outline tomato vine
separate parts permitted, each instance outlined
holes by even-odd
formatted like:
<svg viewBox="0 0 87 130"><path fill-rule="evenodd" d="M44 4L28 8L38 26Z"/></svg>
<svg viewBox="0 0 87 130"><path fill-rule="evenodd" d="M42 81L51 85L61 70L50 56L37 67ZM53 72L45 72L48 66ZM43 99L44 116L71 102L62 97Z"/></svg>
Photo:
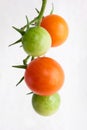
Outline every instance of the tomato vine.
<svg viewBox="0 0 87 130"><path fill-rule="evenodd" d="M9 47L17 44L21 43L21 46L27 54L26 58L22 60L22 64L20 65L13 65L12 67L25 70L25 73L16 85L17 87L24 79L26 84L31 91L32 92L27 93L27 95L33 93L32 99L32 103L33 107L36 111L38 113L42 115L49 115L54 113L59 107L60 101L60 97L57 93L57 92L62 86L64 82L65 77L64 72L60 64L53 59L48 57L46 57L44 56L46 52L47 52L49 48L58 46L62 44L66 39L68 35L68 28L67 23L61 16L54 14L53 15L54 7L52 3L52 8L49 14L50 15L44 16L45 9L47 4L47 0L42 0L42 3L40 11L36 8L34 9L36 10L38 15L33 19L30 21L26 15L26 25L22 26L21 28L13 27L17 32L21 34L21 38L19 39L15 42L9 45ZM48 106L47 105L46 107L47 103L49 103ZM52 99L52 100L49 99L53 98ZM39 111L38 109L39 107Z"/></svg>

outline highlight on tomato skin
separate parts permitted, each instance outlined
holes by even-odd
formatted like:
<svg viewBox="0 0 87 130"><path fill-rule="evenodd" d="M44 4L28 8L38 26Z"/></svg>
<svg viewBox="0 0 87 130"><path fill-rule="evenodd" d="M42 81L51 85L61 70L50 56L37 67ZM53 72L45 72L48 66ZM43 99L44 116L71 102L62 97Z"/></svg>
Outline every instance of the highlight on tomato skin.
<svg viewBox="0 0 87 130"><path fill-rule="evenodd" d="M51 95L58 91L63 85L64 81L64 72L62 68L59 63L54 60L54 59L47 57L40 57L35 59L29 63L26 70L25 69L25 74L24 76L25 82L27 85L31 90L31 91L35 93L35 94L47 96L45 95Z"/></svg>
<svg viewBox="0 0 87 130"><path fill-rule="evenodd" d="M52 47L56 47L63 44L66 40L68 36L69 30L68 25L64 18L60 16L55 14L50 14L52 15L48 15L43 18L41 24L41 26L47 30L51 36L52 38Z"/></svg>

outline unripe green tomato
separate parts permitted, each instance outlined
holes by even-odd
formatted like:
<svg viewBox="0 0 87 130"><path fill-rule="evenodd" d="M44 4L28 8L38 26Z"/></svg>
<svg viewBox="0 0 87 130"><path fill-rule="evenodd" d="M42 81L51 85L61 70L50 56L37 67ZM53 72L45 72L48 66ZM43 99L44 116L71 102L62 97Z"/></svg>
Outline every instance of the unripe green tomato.
<svg viewBox="0 0 87 130"><path fill-rule="evenodd" d="M45 28L40 27L31 27L33 28L29 28L29 30L27 30L23 36L22 40L23 46L24 49L26 53L32 56L40 56L45 54L51 46L51 41L52 43L51 38L50 34L44 29Z"/></svg>
<svg viewBox="0 0 87 130"><path fill-rule="evenodd" d="M56 93L50 96L42 96L34 94L33 93L32 100L32 104L35 111L39 114L43 116L49 116L55 113L58 109L60 105L60 98L59 94Z"/></svg>

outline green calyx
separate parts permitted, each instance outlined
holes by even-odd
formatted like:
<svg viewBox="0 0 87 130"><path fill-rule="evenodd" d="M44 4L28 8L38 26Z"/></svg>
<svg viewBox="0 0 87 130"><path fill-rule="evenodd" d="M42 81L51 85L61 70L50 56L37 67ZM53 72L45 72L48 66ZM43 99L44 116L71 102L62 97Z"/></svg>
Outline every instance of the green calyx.
<svg viewBox="0 0 87 130"><path fill-rule="evenodd" d="M26 15L27 24L19 29L20 28L17 28L13 26L13 30L14 29L23 36L28 29L29 31L29 27L30 28L33 26L39 26L41 22L45 9L47 1L48 0L42 0L42 6L40 12L38 9L34 9L38 12L38 16L31 21L29 22L28 18ZM22 38L20 38L20 39L13 43L8 46L11 46L17 44L21 42L22 42ZM26 30L25 31L25 29L26 29Z"/></svg>
<svg viewBox="0 0 87 130"><path fill-rule="evenodd" d="M36 7L35 9L38 14L38 16L34 18L34 19L29 22L27 15L26 18L27 24L24 26L20 28L17 28L13 26L13 30L14 29L23 36L27 30L33 26L40 26L41 21L44 16L45 7L46 7L47 0L42 0L42 4L40 12ZM15 42L9 45L9 47L17 44L22 42L22 37ZM52 8L50 12L50 14L52 14L54 10L54 7L52 2ZM26 29L26 30L25 31L25 29Z"/></svg>
<svg viewBox="0 0 87 130"><path fill-rule="evenodd" d="M16 65L12 66L12 67L20 69L26 69L27 67L27 63L30 57L29 55L24 59L23 60L23 64L21 65ZM16 85L17 86L24 80L24 76L23 76ZM32 60L32 57L31 58Z"/></svg>

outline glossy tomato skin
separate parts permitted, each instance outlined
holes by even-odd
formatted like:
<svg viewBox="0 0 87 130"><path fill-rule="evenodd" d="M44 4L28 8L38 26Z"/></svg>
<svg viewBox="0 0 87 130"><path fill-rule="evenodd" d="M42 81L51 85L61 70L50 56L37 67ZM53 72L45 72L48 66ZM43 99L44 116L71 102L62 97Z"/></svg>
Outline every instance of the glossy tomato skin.
<svg viewBox="0 0 87 130"><path fill-rule="evenodd" d="M43 18L41 24L41 26L47 30L50 34L52 38L52 47L55 47L60 45L63 44L66 39L67 39L68 35L68 26L66 21L60 16L54 14L50 14L52 15L49 15Z"/></svg>
<svg viewBox="0 0 87 130"><path fill-rule="evenodd" d="M40 56L45 54L51 46L52 41L51 38L50 34L45 29L41 27L31 27L33 28L29 28L29 30L27 30L23 36L22 40L23 46L24 49L27 54L33 56Z"/></svg>
<svg viewBox="0 0 87 130"><path fill-rule="evenodd" d="M64 72L62 68L59 63L58 63L54 60L52 58L44 57L40 57L36 59L35 59L32 61L31 62L27 67L27 70L26 68L24 79L25 77L25 81L27 85L35 94L44 95L49 95L53 94L59 90L62 86L64 81Z"/></svg>
<svg viewBox="0 0 87 130"><path fill-rule="evenodd" d="M34 94L33 93L32 100L32 104L35 111L39 114L43 116L49 116L55 113L56 113L59 108L61 100L60 99L60 95L57 93L54 94L50 96L42 96Z"/></svg>

